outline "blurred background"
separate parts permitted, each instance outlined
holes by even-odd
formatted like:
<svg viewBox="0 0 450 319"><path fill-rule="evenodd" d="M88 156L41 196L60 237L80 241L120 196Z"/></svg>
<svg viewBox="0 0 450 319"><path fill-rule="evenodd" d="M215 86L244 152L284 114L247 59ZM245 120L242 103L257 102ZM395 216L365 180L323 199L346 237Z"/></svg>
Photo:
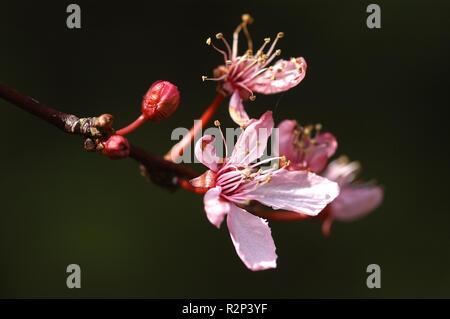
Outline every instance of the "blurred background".
<svg viewBox="0 0 450 319"><path fill-rule="evenodd" d="M443 1L376 1L381 7L381 29L367 29L366 22L368 1L217 1L171 1L155 3L151 1L3 1L0 5L0 81L52 107L81 116L93 116L103 113L115 114L115 128L123 127L138 116L141 98L151 84L160 78L178 84L182 97L179 109L167 121L147 124L129 135L129 141L162 156L173 144L169 136L175 127L190 127L215 96L215 84L201 82L201 75L210 75L223 58L204 43L205 39L221 31L229 40L243 13L250 13L256 20L249 28L257 47L265 37L284 31L286 35L279 43L284 58L303 56L309 65L306 78L299 86L281 95L259 96L245 107L254 118L271 108L277 123L286 118L298 120L301 124L320 123L337 137L339 144L337 155L345 154L362 163L364 180L375 179L385 187L385 200L377 210L363 219L350 223L334 223L330 238L323 238L320 222L270 222L279 257L277 270L258 272L248 271L237 256L225 226L219 232L204 216L201 196L180 190L171 193L148 182L140 176L137 162L130 160L112 161L100 155L84 152L82 139L64 133L0 99L2 137L0 183L0 298L94 297L135 298L335 298L450 297L450 218L448 200L448 98L450 6ZM66 27L66 6L72 2L80 4L83 28L71 30ZM81 265L81 289L67 289L66 284L66 266L73 263ZM381 265L381 289L368 289L366 267L373 263ZM225 102L216 115L224 127L233 127Z"/></svg>

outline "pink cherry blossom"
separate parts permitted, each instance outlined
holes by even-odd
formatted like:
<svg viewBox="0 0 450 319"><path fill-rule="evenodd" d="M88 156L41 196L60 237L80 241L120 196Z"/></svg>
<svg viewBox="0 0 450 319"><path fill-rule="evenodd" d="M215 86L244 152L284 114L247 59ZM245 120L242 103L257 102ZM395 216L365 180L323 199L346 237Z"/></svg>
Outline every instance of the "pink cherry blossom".
<svg viewBox="0 0 450 319"><path fill-rule="evenodd" d="M338 184L308 171L290 171L286 169L286 160L282 157L275 157L257 161L262 156L272 129L274 125L271 112L267 111L259 120L253 120L239 137L230 157L220 158L216 155L215 149L212 145L215 137L209 136L203 136L196 144L195 153L197 157L209 170L201 176L190 181L194 187L205 187L209 188L204 197L204 207L207 218L214 225L219 228L225 217L231 238L238 255L246 266L253 271L275 268L277 256L275 252L275 247L267 221L248 212L244 208L253 200L257 201L274 209L282 209L313 216L317 214L339 194ZM276 163L268 169L262 169L263 164Z"/></svg>
<svg viewBox="0 0 450 319"><path fill-rule="evenodd" d="M329 158L335 153L337 146L337 142L335 138L331 133L320 133L321 125L315 125L315 133L313 137L313 125L302 127L294 120L284 120L278 125L279 143L279 154L284 156L290 161L289 170L301 170L308 169L317 173L323 170L326 166Z"/></svg>
<svg viewBox="0 0 450 319"><path fill-rule="evenodd" d="M333 220L350 221L363 217L378 207L381 203L383 199L383 189L373 183L366 183L355 180L361 167L358 162L349 162L345 156L340 158L329 163L322 175L328 179L335 181L340 185L340 193L338 197L330 203L326 210L328 214L323 226L323 231L325 235L329 234L331 225Z"/></svg>
<svg viewBox="0 0 450 319"><path fill-rule="evenodd" d="M260 48L253 54L253 44L247 29L247 25L253 21L249 15L243 15L243 21L234 32L232 48L221 33L217 34L216 38L222 40L226 50L218 49L212 42L210 37L206 42L223 55L225 64L218 67L214 70L214 78L209 78L203 75L203 80L211 80L219 82L219 90L231 97L229 105L229 113L233 120L239 125L244 127L250 124L250 119L245 110L242 102L248 99L255 100L254 92L265 94L273 94L283 92L299 84L305 76L307 66L305 61L302 57L294 58L287 60L279 60L271 66L271 64L274 59L281 54L281 50L275 50L278 40L284 36L283 32L278 33L273 43L267 48L271 38L266 38ZM248 48L244 54L238 56L238 36L243 29L248 41Z"/></svg>

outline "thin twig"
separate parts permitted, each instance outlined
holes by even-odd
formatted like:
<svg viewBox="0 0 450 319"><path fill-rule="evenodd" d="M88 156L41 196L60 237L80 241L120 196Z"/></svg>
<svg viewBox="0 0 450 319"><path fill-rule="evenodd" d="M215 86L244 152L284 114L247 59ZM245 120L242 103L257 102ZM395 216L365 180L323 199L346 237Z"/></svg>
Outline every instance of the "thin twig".
<svg viewBox="0 0 450 319"><path fill-rule="evenodd" d="M24 95L0 82L0 96L14 105L55 126L66 133L81 135L87 137L93 136L92 130L84 129L90 125L81 125L97 118L80 118L72 114L68 114L49 107L39 102L34 99ZM136 146L131 145L130 152L130 157L136 160L145 166L151 178L156 174L160 177L165 176L168 178L178 177L193 178L199 175L199 173L183 165L174 163L166 160L156 155L150 153ZM169 181L169 184L177 185L177 181Z"/></svg>

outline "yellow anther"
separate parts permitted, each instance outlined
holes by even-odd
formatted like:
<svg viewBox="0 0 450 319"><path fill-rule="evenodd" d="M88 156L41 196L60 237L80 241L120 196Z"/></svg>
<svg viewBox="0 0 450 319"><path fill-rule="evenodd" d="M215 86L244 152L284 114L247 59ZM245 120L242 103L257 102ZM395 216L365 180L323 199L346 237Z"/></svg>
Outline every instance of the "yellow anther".
<svg viewBox="0 0 450 319"><path fill-rule="evenodd" d="M222 39L223 38L223 34L221 33L217 33L216 35L216 39Z"/></svg>
<svg viewBox="0 0 450 319"><path fill-rule="evenodd" d="M209 38L211 37L207 38L206 43L207 45L211 45L211 38Z"/></svg>
<svg viewBox="0 0 450 319"><path fill-rule="evenodd" d="M344 155L340 155L342 156L339 156L338 161L342 164L347 164L349 161L348 157Z"/></svg>
<svg viewBox="0 0 450 319"><path fill-rule="evenodd" d="M316 131L320 131L322 128L322 124L318 123L318 125L317 123L315 127Z"/></svg>
<svg viewBox="0 0 450 319"><path fill-rule="evenodd" d="M202 81L205 81L207 78L207 76L202 76Z"/></svg>
<svg viewBox="0 0 450 319"><path fill-rule="evenodd" d="M303 134L306 138L311 132L311 128L312 127L308 126L304 128Z"/></svg>
<svg viewBox="0 0 450 319"><path fill-rule="evenodd" d="M269 43L271 39L269 38L265 38L264 41L265 43Z"/></svg>
<svg viewBox="0 0 450 319"><path fill-rule="evenodd" d="M232 63L232 61L231 60L227 60L226 63L226 65L231 65Z"/></svg>
<svg viewBox="0 0 450 319"><path fill-rule="evenodd" d="M284 36L284 32L280 32L277 34L277 38L283 38Z"/></svg>
<svg viewBox="0 0 450 319"><path fill-rule="evenodd" d="M281 55L281 49L277 49L275 52L276 57L277 56Z"/></svg>
<svg viewBox="0 0 450 319"><path fill-rule="evenodd" d="M248 14L243 14L242 16L242 20L244 23L248 23L249 24L253 23L253 18Z"/></svg>
<svg viewBox="0 0 450 319"><path fill-rule="evenodd" d="M249 97L250 101L255 101L256 97L255 95L252 95Z"/></svg>
<svg viewBox="0 0 450 319"><path fill-rule="evenodd" d="M218 127L221 125L221 124L219 120L215 120L214 123L215 126Z"/></svg>

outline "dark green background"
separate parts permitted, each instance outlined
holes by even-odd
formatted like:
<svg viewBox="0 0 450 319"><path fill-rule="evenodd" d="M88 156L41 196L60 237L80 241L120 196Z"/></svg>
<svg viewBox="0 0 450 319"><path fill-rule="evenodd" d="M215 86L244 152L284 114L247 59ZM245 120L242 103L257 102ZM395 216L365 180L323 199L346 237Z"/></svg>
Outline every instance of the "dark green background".
<svg viewBox="0 0 450 319"><path fill-rule="evenodd" d="M155 153L164 154L172 144L170 134L174 127L189 127L216 94L214 84L201 82L201 75L209 75L222 58L204 44L206 38L222 31L229 39L242 13L249 12L256 18L250 30L256 43L283 30L287 35L279 43L285 57L304 56L308 64L307 77L298 87L282 95L257 97L255 103L248 103L247 111L255 117L272 108L276 122L293 117L303 124L320 122L339 139L338 153L362 161L364 179L376 178L386 189L383 205L367 218L351 223L334 223L331 238L323 238L318 222L270 222L279 257L276 271L249 272L237 257L225 226L219 232L204 217L201 196L181 191L170 193L141 178L136 162L131 160L113 161L99 155L83 152L81 138L67 135L1 99L0 242L0 298L27 297L309 297L450 297L450 280L448 182L448 117L444 111L448 106L449 6L437 1L376 1L382 7L382 29L370 30L365 26L367 1L239 1L235 2L143 1L76 1L82 8L82 30L69 30L65 26L67 1L20 1L2 1L0 8L0 80L50 106L82 116L92 116L107 112L115 115L115 128L126 125L138 115L141 97L153 81L164 79L177 83L183 99L176 113L168 121L148 124L129 136L130 141ZM366 287L366 266L372 263L380 264L382 271L382 289L371 290ZM82 270L82 289L66 288L66 265L78 263ZM225 126L233 126L224 105L215 117Z"/></svg>

